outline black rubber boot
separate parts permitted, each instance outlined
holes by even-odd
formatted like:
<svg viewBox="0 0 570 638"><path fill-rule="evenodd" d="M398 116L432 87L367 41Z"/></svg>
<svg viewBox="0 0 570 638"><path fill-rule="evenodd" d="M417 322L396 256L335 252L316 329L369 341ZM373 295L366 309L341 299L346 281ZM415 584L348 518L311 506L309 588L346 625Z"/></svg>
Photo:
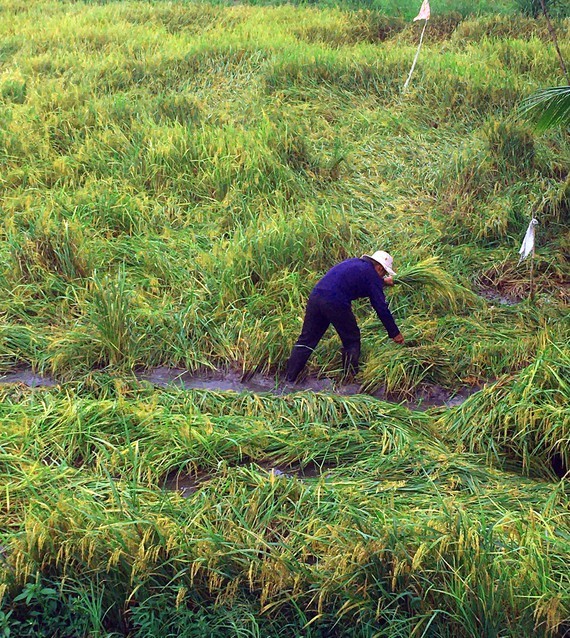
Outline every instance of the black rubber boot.
<svg viewBox="0 0 570 638"><path fill-rule="evenodd" d="M298 376L305 366L309 358L312 353L312 349L306 346L299 345L295 345L288 360L286 369L285 380L289 383L295 383Z"/></svg>
<svg viewBox="0 0 570 638"><path fill-rule="evenodd" d="M348 348L343 348L342 353L343 377L346 380L352 378L358 374L359 369L360 345L356 345Z"/></svg>

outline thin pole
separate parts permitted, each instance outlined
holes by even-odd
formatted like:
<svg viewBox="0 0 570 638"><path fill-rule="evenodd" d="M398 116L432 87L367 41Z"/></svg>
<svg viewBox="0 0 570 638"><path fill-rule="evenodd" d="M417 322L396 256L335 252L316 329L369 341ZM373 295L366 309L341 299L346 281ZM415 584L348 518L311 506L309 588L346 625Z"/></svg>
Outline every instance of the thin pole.
<svg viewBox="0 0 570 638"><path fill-rule="evenodd" d="M566 77L567 82L570 83L570 77L563 57L559 47L556 32L550 20L546 6L544 0L540 0L543 12L546 19L547 25L557 53L559 58L560 64L563 72Z"/></svg>
<svg viewBox="0 0 570 638"><path fill-rule="evenodd" d="M535 251L534 247L533 247L531 255L530 278L530 302L534 302L535 291L534 288L534 265Z"/></svg>
<svg viewBox="0 0 570 638"><path fill-rule="evenodd" d="M421 33L419 45L414 58L413 63L406 81L403 87L403 91L405 94L412 75L420 52L424 35L427 25L428 20L425 20L423 29Z"/></svg>

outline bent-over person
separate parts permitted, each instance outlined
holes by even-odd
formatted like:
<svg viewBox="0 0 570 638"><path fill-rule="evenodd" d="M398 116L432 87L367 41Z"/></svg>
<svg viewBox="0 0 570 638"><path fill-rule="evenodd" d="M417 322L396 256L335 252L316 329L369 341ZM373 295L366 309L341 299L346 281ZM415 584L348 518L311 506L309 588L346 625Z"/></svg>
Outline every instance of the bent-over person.
<svg viewBox="0 0 570 638"><path fill-rule="evenodd" d="M360 351L360 331L351 307L352 300L363 298L368 298L390 337L397 343L403 344L404 340L392 316L385 298L383 286L394 284L393 257L384 251L378 251L373 254L346 260L332 267L314 287L308 299L302 331L293 348L287 363L286 380L293 383L304 368L309 358L331 323L342 341L342 359L344 374L356 374L358 370Z"/></svg>

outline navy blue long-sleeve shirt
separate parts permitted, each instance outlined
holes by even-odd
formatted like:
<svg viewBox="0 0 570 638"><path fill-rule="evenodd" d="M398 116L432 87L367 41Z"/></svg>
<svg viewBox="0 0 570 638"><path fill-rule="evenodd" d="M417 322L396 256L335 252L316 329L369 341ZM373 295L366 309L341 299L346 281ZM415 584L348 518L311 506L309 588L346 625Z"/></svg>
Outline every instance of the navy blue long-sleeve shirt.
<svg viewBox="0 0 570 638"><path fill-rule="evenodd" d="M352 301L359 298L369 298L370 302L384 326L390 338L394 338L400 332L389 309L383 290L383 279L376 271L374 265L365 259L357 258L351 258L340 263L331 268L315 286L312 294L319 294L342 305L351 306Z"/></svg>

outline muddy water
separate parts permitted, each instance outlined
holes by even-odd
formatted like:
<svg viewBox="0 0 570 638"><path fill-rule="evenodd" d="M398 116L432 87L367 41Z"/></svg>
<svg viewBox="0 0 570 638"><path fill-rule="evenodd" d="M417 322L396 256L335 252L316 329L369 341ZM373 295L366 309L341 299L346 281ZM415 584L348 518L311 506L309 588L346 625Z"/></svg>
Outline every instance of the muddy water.
<svg viewBox="0 0 570 638"><path fill-rule="evenodd" d="M195 374L183 369L159 367L137 375L138 379L163 388L173 387L221 392L230 391L238 393L249 392L280 396L296 392L310 391L347 396L364 394L358 384L338 384L328 379L307 378L298 384L284 384L272 377L258 374L250 375L246 378L235 372ZM412 410L425 410L432 407L441 407L452 408L460 405L470 396L481 388L464 388L455 393L435 384L426 384L416 390L412 400L404 400L400 397L388 395L383 388L367 394L381 400L401 404ZM306 479L326 475L327 468L323 468L314 464L302 466L297 464L280 465L269 462L263 462L254 464L261 470L278 477ZM57 386L59 381L49 376L45 376L35 373L30 369L16 369L0 375L0 385L21 384L32 388ZM175 473L165 478L162 483L163 489L180 492L182 496L188 497L195 492L202 483L211 479L212 475L205 473L195 475ZM560 478L567 476L570 469L564 464L562 456L557 453L551 459L552 471Z"/></svg>
<svg viewBox="0 0 570 638"><path fill-rule="evenodd" d="M464 388L455 393L435 384L426 384L418 388L412 397L405 397L387 394L383 388L370 392L363 392L360 384L340 384L328 379L309 377L296 384L286 384L279 381L274 377L258 374L249 375L245 377L237 372L193 373L183 369L175 368L158 367L136 375L137 379L148 382L155 386L163 388L174 387L185 389L206 390L220 392L230 391L238 393L251 392L259 394L269 394L279 396L306 391L349 396L364 394L384 401L401 404L413 410L423 410L433 407L454 407L460 405L479 388ZM33 388L40 387L52 387L58 385L58 381L52 377L38 374L29 369L18 369L0 375L0 384L22 384Z"/></svg>
<svg viewBox="0 0 570 638"><path fill-rule="evenodd" d="M162 483L162 489L169 491L176 491L186 498L192 495L198 488L200 484L211 479L212 477L205 473L194 475L177 473L168 476Z"/></svg>
<svg viewBox="0 0 570 638"><path fill-rule="evenodd" d="M255 374L248 382L242 381L242 376L234 372L210 374L206 373L198 374L193 374L183 369L174 368L158 367L136 376L139 380L147 381L156 386L164 388L174 386L185 389L193 389L217 391L252 392L270 392L275 391L276 387L275 381L270 377L264 377Z"/></svg>
<svg viewBox="0 0 570 638"><path fill-rule="evenodd" d="M504 294L493 288L488 287L480 286L477 291L479 295L488 301L500 304L501 305L512 306L516 305L522 301L519 297L511 296Z"/></svg>
<svg viewBox="0 0 570 638"><path fill-rule="evenodd" d="M464 388L456 393L434 384L426 384L418 389L412 397L405 398L387 394L383 388L365 394L359 384L338 384L329 379L322 379L310 377L296 384L281 383L273 377L256 374L245 377L235 372L230 372L206 375L194 375L182 369L164 368L156 368L138 376L138 378L164 388L174 386L186 389L200 389L214 391L224 391L266 393L280 396L297 392L308 391L349 396L364 394L389 402L400 403L411 409L422 410L437 406L452 407L460 405L479 388Z"/></svg>
<svg viewBox="0 0 570 638"><path fill-rule="evenodd" d="M258 461L243 465L249 465L259 471L267 473L269 480L272 477L288 479L297 479L304 480L318 478L323 478L325 481L332 476L331 472L336 466L329 464L319 465L313 462L303 465L299 463L281 464L270 461ZM201 472L194 474L172 473L161 482L162 490L178 492L183 498L189 498L198 490L201 485L207 483L215 476L206 472ZM568 475L569 469L565 465L561 455L557 453L551 458L552 471L561 479Z"/></svg>
<svg viewBox="0 0 570 638"><path fill-rule="evenodd" d="M322 476L327 477L327 473L333 467L329 465L320 466L315 463L310 463L302 466L298 463L284 464L277 464L270 461L250 463L254 468L264 472L271 476L292 479L292 478L305 479L317 478ZM162 489L169 491L177 491L186 499L196 492L199 487L213 478L213 475L206 472L200 472L196 474L173 473L167 476L162 482Z"/></svg>
<svg viewBox="0 0 570 638"><path fill-rule="evenodd" d="M22 384L31 387L52 387L58 385L57 381L51 377L34 373L31 369L21 369L8 372L0 375L0 384Z"/></svg>

